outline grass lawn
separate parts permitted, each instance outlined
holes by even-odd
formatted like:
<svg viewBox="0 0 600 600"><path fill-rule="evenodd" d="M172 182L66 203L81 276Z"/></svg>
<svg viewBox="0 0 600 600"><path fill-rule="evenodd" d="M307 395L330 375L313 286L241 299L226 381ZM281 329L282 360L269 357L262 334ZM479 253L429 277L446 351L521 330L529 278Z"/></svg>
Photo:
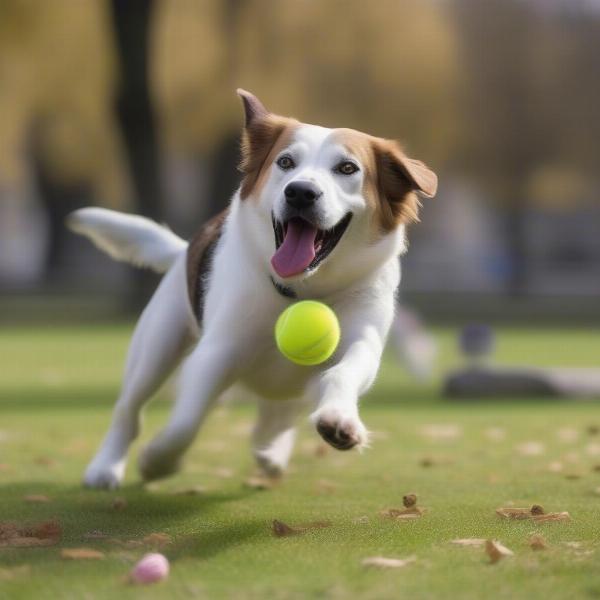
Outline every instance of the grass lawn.
<svg viewBox="0 0 600 600"><path fill-rule="evenodd" d="M59 545L42 548L0 547L0 598L237 598L484 598L600 598L600 496L593 491L600 486L600 435L587 430L600 424L600 409L595 403L523 400L455 404L439 398L439 381L425 385L414 383L387 357L379 381L363 405L363 420L375 433L372 448L363 454L329 451L321 456L319 438L304 425L288 477L273 490L253 490L242 485L254 469L247 447L254 408L245 404L217 408L190 453L182 473L148 489L141 488L132 460L125 487L116 493L86 491L79 486L81 474L106 429L119 382L130 325L3 329L0 339L0 522L32 523L56 518L64 529ZM600 355L599 331L501 329L498 333L498 362L593 366ZM152 533L167 533L173 541L162 550L171 559L172 573L166 582L143 588L126 585L121 579L147 550L142 539ZM538 502L548 511L569 511L573 521L542 524L500 520L494 509L512 504L525 507ZM481 549L451 545L453 538L497 538L516 554L492 566ZM403 493L414 492L428 511L422 518L403 523L379 516L381 509L401 506ZM319 520L331 520L331 526L292 537L275 538L270 528L273 518L294 525ZM142 443L165 422L169 407L166 392L147 410ZM416 555L417 561L402 569L378 570L361 567L361 559L376 555L403 558ZM437 330L441 351L440 372L456 361L453 329ZM106 554L102 560L66 560L59 555L62 548L90 547ZM548 550L532 551L526 541L532 532L543 533L549 544ZM28 502L25 495L46 495L47 502ZM126 506L118 511L111 505L116 497L126 499ZM176 493L200 485L204 492L195 495ZM108 539L87 539L92 531L104 532Z"/></svg>

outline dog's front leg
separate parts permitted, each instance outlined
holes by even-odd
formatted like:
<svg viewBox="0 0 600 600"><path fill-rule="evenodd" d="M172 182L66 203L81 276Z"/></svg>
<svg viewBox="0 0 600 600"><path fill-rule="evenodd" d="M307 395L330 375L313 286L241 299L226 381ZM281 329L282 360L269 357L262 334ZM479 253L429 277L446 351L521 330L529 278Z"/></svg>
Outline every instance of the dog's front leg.
<svg viewBox="0 0 600 600"><path fill-rule="evenodd" d="M169 423L149 444L142 452L139 459L139 466L142 476L147 480L165 477L177 471L182 455L192 442L205 417L219 395L231 384L238 358L238 354L233 347L223 344L222 340L215 339L205 335L190 356L186 360L182 369L176 402Z"/></svg>
<svg viewBox="0 0 600 600"><path fill-rule="evenodd" d="M324 440L337 449L348 450L354 447L363 448L368 444L368 432L360 418L358 408L359 397L371 387L377 373L385 340L393 312L391 305L386 311L384 306L379 308L379 312L370 321L368 315L358 314L347 320L346 327L342 320L343 344L337 352L340 357L336 363L321 374L313 384L313 397L316 397L317 406L310 418Z"/></svg>

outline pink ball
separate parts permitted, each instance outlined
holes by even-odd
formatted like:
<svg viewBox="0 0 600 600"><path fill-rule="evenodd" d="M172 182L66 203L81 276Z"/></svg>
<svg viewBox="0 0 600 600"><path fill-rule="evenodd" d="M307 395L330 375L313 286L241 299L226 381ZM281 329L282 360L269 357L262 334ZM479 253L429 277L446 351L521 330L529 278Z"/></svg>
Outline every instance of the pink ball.
<svg viewBox="0 0 600 600"><path fill-rule="evenodd" d="M134 582L144 584L157 582L166 578L169 573L169 563L167 559L164 555L157 553L149 553L144 556L136 565L131 572L130 576Z"/></svg>

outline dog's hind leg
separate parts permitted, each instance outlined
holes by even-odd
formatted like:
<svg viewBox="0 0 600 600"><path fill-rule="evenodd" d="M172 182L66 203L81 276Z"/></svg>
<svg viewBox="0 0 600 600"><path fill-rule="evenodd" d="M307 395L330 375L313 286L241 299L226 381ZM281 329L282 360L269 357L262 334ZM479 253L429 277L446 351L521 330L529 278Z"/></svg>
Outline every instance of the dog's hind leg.
<svg viewBox="0 0 600 600"><path fill-rule="evenodd" d="M260 399L258 409L258 419L253 434L253 454L260 468L270 477L280 477L287 467L296 438L295 420L302 407L300 400L270 401Z"/></svg>
<svg viewBox="0 0 600 600"><path fill-rule="evenodd" d="M84 484L89 487L110 489L118 487L124 475L128 447L138 434L141 409L183 357L184 353L197 338L196 327L189 304L185 274L185 254L184 252L164 278L142 315L136 327L129 349L122 389L115 407L111 426L98 452L87 468L84 478Z"/></svg>

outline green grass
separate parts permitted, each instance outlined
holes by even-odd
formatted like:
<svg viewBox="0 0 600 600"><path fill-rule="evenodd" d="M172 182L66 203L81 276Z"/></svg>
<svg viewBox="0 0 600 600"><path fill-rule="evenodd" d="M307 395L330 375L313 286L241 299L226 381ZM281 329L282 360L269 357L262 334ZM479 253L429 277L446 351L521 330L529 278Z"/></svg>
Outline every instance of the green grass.
<svg viewBox="0 0 600 600"><path fill-rule="evenodd" d="M363 405L363 420L376 434L370 451L315 455L319 440L310 428L304 425L288 478L272 491L246 489L241 483L253 472L247 440L254 410L250 405L233 405L217 409L196 442L181 474L149 490L140 487L132 460L125 488L117 493L85 491L79 486L80 475L107 427L130 332L129 326L89 327L2 330L0 341L0 521L34 522L56 517L65 530L59 546L27 549L0 548L0 598L240 598L485 598L600 598L600 497L593 492L600 484L600 473L592 469L600 460L600 437L587 432L589 425L600 425L600 412L595 404L522 399L480 403L452 403L439 398L439 380L423 386L412 381L387 357L379 381ZM497 354L499 362L593 366L600 354L598 331L501 329ZM125 585L121 579L145 550L134 543L152 532L167 532L174 540L164 551L173 564L170 580L144 589ZM548 510L570 511L573 521L534 526L531 522L505 522L496 517L495 508L512 502L525 506L539 502ZM454 547L449 540L465 537L496 537L515 552L515 556L490 566L481 549ZM428 511L420 520L402 523L381 518L378 511L399 505L406 492L415 492ZM290 538L274 538L269 527L275 517L291 525L329 519L333 526ZM384 571L361 568L361 558L375 555L398 557L417 556L417 561L404 569ZM165 422L169 407L165 391L147 412L142 444ZM107 553L102 561L66 561L59 556L61 547L93 547ZM437 331L441 349L440 372L458 362L454 350L454 330ZM423 431L430 424L455 426L456 437L432 440ZM525 541L534 530L543 533L551 548L534 553ZM540 456L522 456L516 447L531 440L544 444ZM122 542L85 540L85 533L97 529ZM203 495L187 496L173 493L200 484L206 489ZM38 505L22 500L28 494L45 494L51 501ZM115 511L110 504L116 496L127 499L126 509ZM503 428L505 439L489 440L489 428ZM551 474L547 467L552 461L562 461L565 471ZM569 541L582 542L578 549L563 544Z"/></svg>

